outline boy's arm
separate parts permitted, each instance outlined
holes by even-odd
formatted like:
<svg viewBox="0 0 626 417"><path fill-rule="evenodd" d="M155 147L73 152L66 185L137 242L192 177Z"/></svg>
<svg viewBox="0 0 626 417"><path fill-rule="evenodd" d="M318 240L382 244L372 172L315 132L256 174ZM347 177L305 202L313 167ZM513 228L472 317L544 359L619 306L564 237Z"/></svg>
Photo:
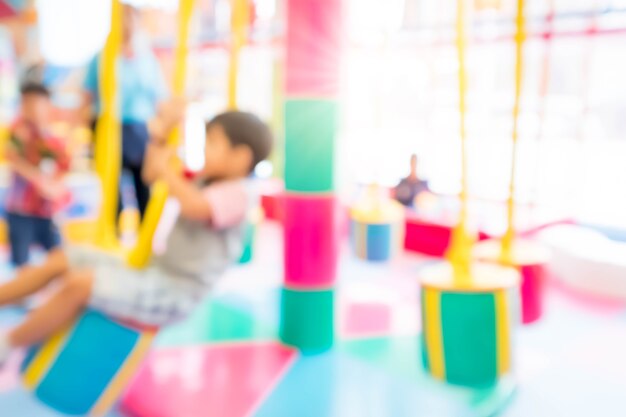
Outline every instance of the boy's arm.
<svg viewBox="0 0 626 417"><path fill-rule="evenodd" d="M144 181L149 183L159 180L163 181L167 186L170 195L179 201L182 216L189 219L210 221L212 218L212 208L209 201L205 197L203 192L185 178L175 169L171 169L172 151L167 145L163 144L150 143L148 146L142 174Z"/></svg>
<svg viewBox="0 0 626 417"><path fill-rule="evenodd" d="M18 156L12 157L7 155L7 159L12 170L19 174L21 176L25 178L28 182L36 183L41 180L41 174L38 168L35 167L20 157Z"/></svg>
<svg viewBox="0 0 626 417"><path fill-rule="evenodd" d="M242 181L222 181L201 189L183 177L171 171L167 171L162 177L168 186L171 196L178 200L180 207L180 215L190 220L209 222L214 229L223 229L238 225L245 220L250 203L250 197L247 189Z"/></svg>
<svg viewBox="0 0 626 417"><path fill-rule="evenodd" d="M162 103L159 107L159 111L155 117L149 121L150 142L147 147L142 170L142 177L145 183L152 184L157 178L162 164L170 161L163 161L164 158L168 158L169 150L166 149L169 136L174 128L183 120L187 103L185 99L179 98L174 98Z"/></svg>
<svg viewBox="0 0 626 417"><path fill-rule="evenodd" d="M161 178L167 184L168 188L169 194L179 202L180 208L180 215L185 218L192 220L211 221L213 216L213 210L209 201L202 190L198 188L192 183L172 170L167 170Z"/></svg>
<svg viewBox="0 0 626 417"><path fill-rule="evenodd" d="M55 138L52 138L49 147L47 156L51 157L55 162L57 167L57 171L55 173L55 178L61 178L70 171L71 163L71 159L69 151L64 142Z"/></svg>
<svg viewBox="0 0 626 417"><path fill-rule="evenodd" d="M41 176L39 169L31 164L22 157L16 147L19 139L12 135L10 143L7 146L5 153L6 158L10 168L15 172L30 182L35 183L40 180Z"/></svg>

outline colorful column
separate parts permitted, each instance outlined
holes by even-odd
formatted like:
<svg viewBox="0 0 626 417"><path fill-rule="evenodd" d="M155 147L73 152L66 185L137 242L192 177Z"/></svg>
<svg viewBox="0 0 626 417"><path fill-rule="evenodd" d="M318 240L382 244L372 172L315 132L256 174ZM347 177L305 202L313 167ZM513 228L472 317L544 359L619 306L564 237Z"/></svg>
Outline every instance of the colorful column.
<svg viewBox="0 0 626 417"><path fill-rule="evenodd" d="M334 340L334 287L337 267L338 247L338 203L335 195L334 164L338 114L339 65L341 48L342 0L288 0L287 6L285 132L284 261L284 286L282 294L280 336L283 342L296 347L306 354L324 351L332 347Z"/></svg>

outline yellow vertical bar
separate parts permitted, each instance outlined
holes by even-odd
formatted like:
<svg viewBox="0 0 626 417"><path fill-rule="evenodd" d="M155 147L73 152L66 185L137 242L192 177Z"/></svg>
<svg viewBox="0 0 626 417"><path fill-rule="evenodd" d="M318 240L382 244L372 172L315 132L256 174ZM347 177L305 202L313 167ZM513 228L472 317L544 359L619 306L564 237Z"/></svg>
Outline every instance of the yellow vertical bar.
<svg viewBox="0 0 626 417"><path fill-rule="evenodd" d="M459 222L453 231L450 247L448 248L447 257L453 266L455 282L465 283L471 279L470 272L472 237L468 230L468 184L467 157L466 106L467 85L466 54L466 48L467 40L465 0L457 0L457 13L456 26L457 38L456 42L459 66L458 76L459 80L459 116L462 166L460 200L461 204Z"/></svg>
<svg viewBox="0 0 626 417"><path fill-rule="evenodd" d="M231 33L232 39L231 43L228 82L228 109L236 109L238 106L237 102L239 65L241 48L245 45L250 17L249 14L249 0L231 0L231 8L232 12L231 21Z"/></svg>
<svg viewBox="0 0 626 417"><path fill-rule="evenodd" d="M284 106L283 90L284 80L284 62L281 54L275 52L276 56L273 66L273 80L272 109L272 118L271 125L274 136L275 143L270 157L270 161L273 166L273 178L283 178L284 172L284 128L283 130Z"/></svg>
<svg viewBox="0 0 626 417"><path fill-rule="evenodd" d="M25 371L23 377L23 382L26 388L33 390L41 382L50 368L65 346L73 331L73 326L56 333L43 344Z"/></svg>
<svg viewBox="0 0 626 417"><path fill-rule="evenodd" d="M503 289L495 292L496 323L497 345L497 359L498 375L503 375L511 369L511 349L510 345L511 339L511 323L510 310L508 305L509 301L508 289Z"/></svg>
<svg viewBox="0 0 626 417"><path fill-rule="evenodd" d="M512 154L511 173L509 188L509 194L507 202L507 229L502 240L501 261L506 264L512 264L512 259L513 243L515 236L515 196L516 174L519 128L519 118L523 73L523 49L525 38L524 0L517 0L516 33L515 37L516 49L515 82L515 94L513 110Z"/></svg>
<svg viewBox="0 0 626 417"><path fill-rule="evenodd" d="M141 224L136 245L130 253L127 261L130 267L141 268L148 264L151 258L153 238L166 202L168 194L167 186L162 183L155 183L152 188L150 200L143 220ZM187 70L189 34L189 28L195 0L180 0L178 16L178 38L175 56L175 69L173 94L177 97L183 97L185 93L185 85ZM177 126L172 132L168 141L169 145L175 147L180 141L181 132Z"/></svg>
<svg viewBox="0 0 626 417"><path fill-rule="evenodd" d="M445 365L443 347L443 335L441 319L441 293L435 289L423 287L424 295L424 301L425 305L422 310L424 315L425 330L423 329L425 337L426 346L429 362L430 371L432 376L440 380L445 380Z"/></svg>
<svg viewBox="0 0 626 417"><path fill-rule="evenodd" d="M101 106L101 113L97 122L95 163L96 169L101 181L103 199L97 223L96 245L106 248L114 248L117 243L116 225L119 179L121 167L121 135L119 119L119 106L117 82L117 58L120 52L122 31L121 25L122 15L122 7L119 0L112 0L111 21L111 28L105 45L99 60L99 87Z"/></svg>

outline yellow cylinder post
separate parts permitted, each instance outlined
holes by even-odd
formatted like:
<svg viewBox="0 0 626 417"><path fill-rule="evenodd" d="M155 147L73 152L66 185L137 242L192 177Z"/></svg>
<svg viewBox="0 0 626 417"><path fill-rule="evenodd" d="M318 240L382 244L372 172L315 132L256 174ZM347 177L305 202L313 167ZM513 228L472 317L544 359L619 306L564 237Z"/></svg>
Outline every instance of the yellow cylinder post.
<svg viewBox="0 0 626 417"><path fill-rule="evenodd" d="M245 44L247 37L247 30L250 17L249 14L249 0L231 0L231 8L232 12L231 21L231 33L232 39L231 43L228 82L228 109L237 109L237 91L239 67L239 58L241 49Z"/></svg>
<svg viewBox="0 0 626 417"><path fill-rule="evenodd" d="M121 25L122 15L122 7L119 0L112 0L111 28L99 61L99 86L101 106L101 112L97 124L95 162L96 170L101 180L103 201L97 224L96 245L109 249L117 247L116 222L119 180L121 166L121 134L119 118L117 79L117 59L121 46L122 29Z"/></svg>
<svg viewBox="0 0 626 417"><path fill-rule="evenodd" d="M473 239L468 229L468 203L467 162L466 103L467 82L466 65L466 46L467 42L465 0L457 0L457 17L456 21L457 39L456 43L459 65L459 116L462 160L461 189L459 197L461 204L459 222L453 231L451 243L447 253L447 257L453 268L456 280L460 283L467 282L470 278L471 248Z"/></svg>
<svg viewBox="0 0 626 417"><path fill-rule="evenodd" d="M136 268L141 268L147 265L150 260L154 235L168 196L167 185L157 181L152 187L150 200L139 231L137 242L127 259L129 266ZM178 16L178 38L175 56L175 69L173 94L177 97L183 97L185 93L188 54L189 28L194 4L194 0L180 0ZM174 128L168 140L169 146L176 147L180 141L181 132L179 128Z"/></svg>
<svg viewBox="0 0 626 417"><path fill-rule="evenodd" d="M273 63L272 96L272 112L271 127L274 134L274 147L269 159L273 167L273 177L278 178L283 178L284 152L284 130L283 132L284 104L283 90L284 82L284 61L282 56L278 55Z"/></svg>
<svg viewBox="0 0 626 417"><path fill-rule="evenodd" d="M508 226L502 241L501 261L506 264L511 264L512 258L513 243L515 236L515 195L516 173L518 145L519 127L519 118L524 60L523 62L523 49L525 38L524 0L517 0L516 35L515 34L516 52L515 83L515 94L513 110L512 156L510 184L509 185L509 196L507 202L507 218Z"/></svg>

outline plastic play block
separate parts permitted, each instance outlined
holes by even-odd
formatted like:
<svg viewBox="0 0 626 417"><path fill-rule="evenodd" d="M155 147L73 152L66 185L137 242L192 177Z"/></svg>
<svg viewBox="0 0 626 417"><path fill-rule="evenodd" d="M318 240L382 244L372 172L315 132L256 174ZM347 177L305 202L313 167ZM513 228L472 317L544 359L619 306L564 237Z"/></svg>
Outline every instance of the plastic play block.
<svg viewBox="0 0 626 417"><path fill-rule="evenodd" d="M335 280L337 265L339 232L338 228L339 208L336 198L331 195L310 195L284 194L283 199L285 216L283 222L284 242L284 262L285 284L291 288L300 288L311 289L331 286Z"/></svg>
<svg viewBox="0 0 626 417"><path fill-rule="evenodd" d="M330 100L287 100L285 111L286 154L285 161L285 187L287 191L304 192L329 192L335 189L334 177L335 141L337 126L337 102Z"/></svg>
<svg viewBox="0 0 626 417"><path fill-rule="evenodd" d="M402 235L404 224L400 222L384 224L370 224L353 221L351 224L351 241L356 254L359 258L370 261L379 261L383 262L391 259L398 253L401 246Z"/></svg>
<svg viewBox="0 0 626 417"><path fill-rule="evenodd" d="M546 275L546 268L549 262L551 255L547 247L541 243L525 239L516 239L513 245L511 266L517 268L521 274L522 323L527 324L535 322L541 318L543 311ZM496 263L500 262L501 250L501 240L486 240L478 244L474 249L475 258L482 261Z"/></svg>
<svg viewBox="0 0 626 417"><path fill-rule="evenodd" d="M154 332L141 332L113 321L101 314L93 311L88 311L70 328L53 336L45 343L30 350L22 366L24 382L27 388L32 390L39 400L50 407L62 413L72 415L104 415L119 397L146 353L154 336Z"/></svg>
<svg viewBox="0 0 626 417"><path fill-rule="evenodd" d="M283 287L281 305L280 339L286 344L293 346L306 354L318 353L328 350L334 345L334 290L330 289L318 291L299 291Z"/></svg>

